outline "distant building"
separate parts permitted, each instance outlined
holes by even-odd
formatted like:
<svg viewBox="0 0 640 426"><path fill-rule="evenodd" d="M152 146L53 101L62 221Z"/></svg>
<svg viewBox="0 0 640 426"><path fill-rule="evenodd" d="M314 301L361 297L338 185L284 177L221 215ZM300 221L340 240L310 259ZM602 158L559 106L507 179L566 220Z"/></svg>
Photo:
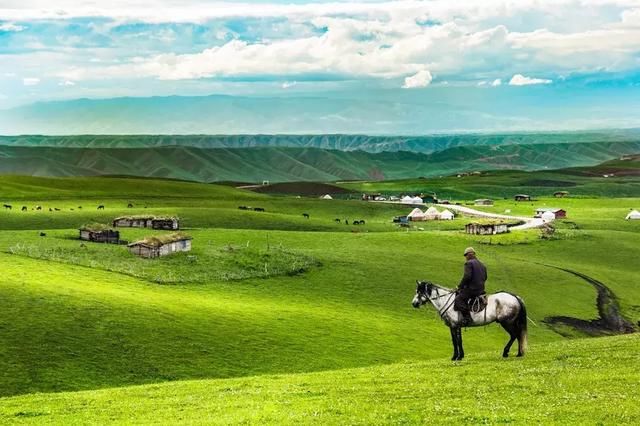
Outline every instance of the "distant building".
<svg viewBox="0 0 640 426"><path fill-rule="evenodd" d="M454 219L454 215L451 211L447 210L443 210L439 215L439 219L442 220L452 220Z"/></svg>
<svg viewBox="0 0 640 426"><path fill-rule="evenodd" d="M331 200L334 198L331 195L327 194L324 195L319 198L327 200Z"/></svg>
<svg viewBox="0 0 640 426"><path fill-rule="evenodd" d="M636 210L632 210L626 217L625 219L628 220L640 220L640 212Z"/></svg>
<svg viewBox="0 0 640 426"><path fill-rule="evenodd" d="M148 237L142 240L129 244L128 248L131 253L146 258L153 258L168 255L177 252L186 251L190 251L192 247L192 237L189 236L180 232L170 234L152 237Z"/></svg>
<svg viewBox="0 0 640 426"><path fill-rule="evenodd" d="M139 216L126 216L115 218L111 224L115 227L131 227L146 228L168 230L179 230L179 219L175 217L162 217L141 215Z"/></svg>
<svg viewBox="0 0 640 426"><path fill-rule="evenodd" d="M563 198L569 196L569 192L567 191L558 191L554 193L554 197L559 198Z"/></svg>
<svg viewBox="0 0 640 426"><path fill-rule="evenodd" d="M118 244L120 240L119 232L112 229L107 225L93 223L95 224L91 224L85 225L79 229L79 238L86 241L104 243Z"/></svg>
<svg viewBox="0 0 640 426"><path fill-rule="evenodd" d="M365 201L372 201L376 200L382 196L382 194L378 193L370 193L372 194L363 193L362 196L362 200Z"/></svg>
<svg viewBox="0 0 640 426"><path fill-rule="evenodd" d="M482 235L493 235L498 234L505 233L509 232L508 225L507 223L501 223L497 222L493 223L487 223L473 222L465 225L465 231L467 234Z"/></svg>
<svg viewBox="0 0 640 426"><path fill-rule="evenodd" d="M566 212L564 209L554 208L537 208L536 212L534 217L538 218L542 218L542 216L545 212L549 212L553 213L556 219L566 218Z"/></svg>
<svg viewBox="0 0 640 426"><path fill-rule="evenodd" d="M530 195L522 194L516 194L514 197L515 201L521 202L522 201L531 201L531 197Z"/></svg>
<svg viewBox="0 0 640 426"><path fill-rule="evenodd" d="M494 204L493 200L489 199L478 199L474 200L474 205L479 206L491 206Z"/></svg>

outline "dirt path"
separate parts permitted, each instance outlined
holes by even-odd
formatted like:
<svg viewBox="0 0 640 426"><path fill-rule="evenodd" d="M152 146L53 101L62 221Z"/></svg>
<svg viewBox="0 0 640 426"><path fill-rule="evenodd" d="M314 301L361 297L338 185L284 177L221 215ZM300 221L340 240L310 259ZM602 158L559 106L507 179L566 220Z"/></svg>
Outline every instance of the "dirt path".
<svg viewBox="0 0 640 426"><path fill-rule="evenodd" d="M511 231L523 230L541 227L545 223L542 219L518 216L506 215L481 211L458 205L436 204L440 207L456 211L464 214L468 216L477 217L511 220L516 220L524 222L523 224L515 226L509 227Z"/></svg>
<svg viewBox="0 0 640 426"><path fill-rule="evenodd" d="M558 333L563 334L553 325L565 325L594 336L616 334L621 334L632 333L636 331L632 323L627 320L621 315L618 300L614 293L603 283L593 278L579 272L550 265L542 265L564 271L578 277L584 280L595 288L597 292L596 304L599 314L599 318L591 320L586 320L565 316L556 316L544 318L544 322L548 324Z"/></svg>

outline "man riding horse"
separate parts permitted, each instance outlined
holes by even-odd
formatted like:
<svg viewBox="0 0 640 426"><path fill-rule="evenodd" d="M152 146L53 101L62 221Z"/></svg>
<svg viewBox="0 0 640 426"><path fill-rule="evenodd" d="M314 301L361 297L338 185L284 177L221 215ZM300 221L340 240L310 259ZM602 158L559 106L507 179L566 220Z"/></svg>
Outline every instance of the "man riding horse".
<svg viewBox="0 0 640 426"><path fill-rule="evenodd" d="M472 323L469 301L474 299L479 296L485 294L485 282L487 279L487 272L486 268L476 257L475 251L471 246L465 249L464 254L466 261L464 265L464 275L457 289L456 297L454 303L454 309L460 312L463 317L462 325L466 326Z"/></svg>

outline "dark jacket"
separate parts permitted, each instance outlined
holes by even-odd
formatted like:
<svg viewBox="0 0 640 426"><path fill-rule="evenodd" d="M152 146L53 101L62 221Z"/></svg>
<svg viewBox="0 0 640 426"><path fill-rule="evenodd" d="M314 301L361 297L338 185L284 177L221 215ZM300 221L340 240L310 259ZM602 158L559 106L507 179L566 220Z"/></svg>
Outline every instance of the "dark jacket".
<svg viewBox="0 0 640 426"><path fill-rule="evenodd" d="M464 275L458 287L459 290L469 296L482 295L485 291L485 282L487 279L487 272L486 268L479 260L474 258L464 263Z"/></svg>

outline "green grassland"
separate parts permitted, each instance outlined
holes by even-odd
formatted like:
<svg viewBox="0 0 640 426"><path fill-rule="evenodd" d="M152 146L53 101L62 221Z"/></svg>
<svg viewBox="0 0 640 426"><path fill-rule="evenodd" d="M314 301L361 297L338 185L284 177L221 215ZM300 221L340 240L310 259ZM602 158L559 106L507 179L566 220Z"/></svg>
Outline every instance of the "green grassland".
<svg viewBox="0 0 640 426"><path fill-rule="evenodd" d="M637 395L640 391L640 373L637 368L639 340L637 336L631 336L565 341L539 347L526 358L501 361L491 360L491 353L474 354L468 362L457 364L442 360L404 362L392 365L309 374L267 376L220 380L193 381L72 393L38 394L4 399L0 405L0 420L6 423L27 424L133 423L138 424L399 424L638 424L640 417Z"/></svg>
<svg viewBox="0 0 640 426"><path fill-rule="evenodd" d="M638 391L631 385L616 387L634 377L629 370L637 357L637 338L571 340L585 335L577 330L565 330L561 336L543 321L549 316L564 315L587 320L597 318L595 290L582 279L548 266L559 266L584 273L606 284L618 297L623 315L635 324L640 318L636 260L640 237L640 222L623 221L628 208L638 208L640 198L544 198L532 204L501 200L486 210L531 214L533 208L546 204L568 209L568 219L559 224L556 238L541 240L538 230L488 237L464 235L464 217L448 222L423 222L407 230L389 223L393 215L409 213L408 207L351 200L327 200L265 195L223 186L160 180L113 178L43 178L1 177L0 201L14 205L12 210L0 210L0 392L0 413L2 420L68 423L209 421L214 422L418 423L430 420L472 422L531 421L588 422L596 412L604 423L632 422L639 415L627 401ZM469 358L460 364L450 365L450 336L433 309L414 310L410 304L418 278L455 287L462 273L462 250L472 244L489 268L488 291L507 290L523 296L532 322L530 328L531 356L505 362L499 356L508 336L496 325L465 331L465 345ZM107 222L122 214L178 215L194 240L192 253L151 260L134 258L124 246L90 243L81 248L77 228L87 222ZM122 229L122 238L129 241L161 231ZM451 408L436 402L421 411L420 398L432 395L454 404ZM456 380L478 388L474 394L460 395L454 392ZM366 225L356 226L333 222L335 218L366 219ZM465 187L461 178L460 193L491 196ZM267 212L241 211L239 205L265 208ZM614 395L620 403L617 408L601 402ZM523 393L543 406L532 411ZM494 401L491 409L481 411L478 401ZM195 379L207 381L162 384L157 383Z"/></svg>

